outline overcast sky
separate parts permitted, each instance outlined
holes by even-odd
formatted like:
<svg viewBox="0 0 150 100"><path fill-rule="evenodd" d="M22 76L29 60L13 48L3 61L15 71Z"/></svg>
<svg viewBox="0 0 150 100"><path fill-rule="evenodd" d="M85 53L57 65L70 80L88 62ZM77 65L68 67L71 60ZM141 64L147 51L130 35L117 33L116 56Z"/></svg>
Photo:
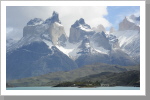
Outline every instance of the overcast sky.
<svg viewBox="0 0 150 100"><path fill-rule="evenodd" d="M23 27L26 26L27 22L31 19L36 18L41 18L44 20L52 16L52 12L55 11L59 13L59 18L63 25L65 29L66 34L69 34L70 26L77 20L81 18L84 18L86 23L90 25L92 27L96 27L100 24L102 24L108 31L111 26L112 26L118 29L118 25L121 20L126 16L128 16L132 14L134 14L137 16L141 15L140 14L140 7L138 6L114 6L110 7L102 6L98 7L94 6L81 7L73 6L75 7L69 6L65 7L61 6L57 7L58 6L49 7L45 7L31 6L33 7L25 6L15 6L17 7L11 6L7 6L6 9L6 28L7 38L19 39L22 37L23 31Z"/></svg>

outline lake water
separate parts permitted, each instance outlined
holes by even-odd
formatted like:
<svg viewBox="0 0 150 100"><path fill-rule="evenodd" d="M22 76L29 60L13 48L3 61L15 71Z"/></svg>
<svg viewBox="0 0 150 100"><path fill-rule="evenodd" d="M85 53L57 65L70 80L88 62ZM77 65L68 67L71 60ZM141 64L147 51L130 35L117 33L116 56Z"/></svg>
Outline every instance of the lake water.
<svg viewBox="0 0 150 100"><path fill-rule="evenodd" d="M120 86L116 86L114 87L96 87L92 88L94 87L90 88L85 88L71 87L12 87L14 88L10 87L12 88L7 88L7 90L140 90L140 87L126 87Z"/></svg>

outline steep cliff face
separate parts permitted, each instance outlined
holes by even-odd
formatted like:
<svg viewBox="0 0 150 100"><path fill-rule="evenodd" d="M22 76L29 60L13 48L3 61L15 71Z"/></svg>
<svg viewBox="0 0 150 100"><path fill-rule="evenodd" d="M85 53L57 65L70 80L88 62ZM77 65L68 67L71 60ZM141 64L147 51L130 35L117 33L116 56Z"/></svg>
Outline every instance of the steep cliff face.
<svg viewBox="0 0 150 100"><path fill-rule="evenodd" d="M107 38L108 38L109 42L109 45L110 43L112 50L114 48L118 48L119 50L120 47L118 38L114 35L110 34L109 34Z"/></svg>
<svg viewBox="0 0 150 100"><path fill-rule="evenodd" d="M93 40L91 41L94 41L95 45L96 43L98 47L101 47L107 50L110 50L111 48L111 46L108 39L107 39L106 35L102 30L101 34L100 32L94 34L91 39Z"/></svg>
<svg viewBox="0 0 150 100"><path fill-rule="evenodd" d="M64 39L66 37L65 33L64 28L62 25L57 22L56 22L52 24L51 24L48 30L49 30L50 38L51 36L51 41L52 41L54 45L58 44L58 41L61 36L64 36Z"/></svg>
<svg viewBox="0 0 150 100"><path fill-rule="evenodd" d="M58 13L54 12L53 11L52 17L49 18L44 21L42 19L36 18L31 20L26 24L28 25L24 27L23 32L23 37L29 36L33 36L40 37L46 39L50 39L54 45L58 44L59 40L59 39L62 35L66 37L64 38L67 38L64 28L59 19L59 17Z"/></svg>
<svg viewBox="0 0 150 100"><path fill-rule="evenodd" d="M129 21L126 16L123 21L119 24L119 31L132 30L138 30L139 32L140 28L140 27L133 22Z"/></svg>
<svg viewBox="0 0 150 100"><path fill-rule="evenodd" d="M70 31L69 42L74 43L76 43L84 39L84 36L88 35L87 36L89 37L94 34L94 32L88 24L86 24L83 18L82 18L78 20L71 26Z"/></svg>

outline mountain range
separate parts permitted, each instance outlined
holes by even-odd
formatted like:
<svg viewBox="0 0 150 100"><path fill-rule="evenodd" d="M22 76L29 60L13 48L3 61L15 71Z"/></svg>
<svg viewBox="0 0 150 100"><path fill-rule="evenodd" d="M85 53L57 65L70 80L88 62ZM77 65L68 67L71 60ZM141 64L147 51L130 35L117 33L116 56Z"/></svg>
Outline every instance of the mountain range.
<svg viewBox="0 0 150 100"><path fill-rule="evenodd" d="M6 66L6 79L9 80L18 79L42 75L49 73L63 71L70 71L82 67L86 65L91 65L97 63L103 63L116 65L127 66L131 66L140 64L140 17L136 17L133 15L124 18L124 19L119 25L119 30L117 31L112 27L109 34L106 31L103 25L99 25L95 28L91 28L85 21L82 17L70 26L70 33L69 37L66 35L65 30L63 25L59 19L59 14L54 11L51 17L47 18L45 21L39 18L31 19L23 29L23 37L18 41L13 43L8 41L7 43Z"/></svg>

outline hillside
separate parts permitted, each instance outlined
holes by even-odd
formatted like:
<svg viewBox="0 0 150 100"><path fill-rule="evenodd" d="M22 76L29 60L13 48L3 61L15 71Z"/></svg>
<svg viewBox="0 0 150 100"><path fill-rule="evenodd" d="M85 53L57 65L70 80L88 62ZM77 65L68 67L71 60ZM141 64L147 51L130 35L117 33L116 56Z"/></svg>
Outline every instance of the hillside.
<svg viewBox="0 0 150 100"><path fill-rule="evenodd" d="M83 66L83 67L70 71L63 71L50 73L43 75L35 77L23 78L21 79L8 81L7 84L15 87L21 87L26 86L24 87L31 86L54 86L62 82L71 81L73 81L79 78L84 77L91 75L98 74L104 72L113 72L117 73L120 72L124 72L132 70L139 70L140 67L138 66L126 66L112 65L101 63L95 63L97 64Z"/></svg>
<svg viewBox="0 0 150 100"><path fill-rule="evenodd" d="M103 72L98 74L86 76L86 77L79 78L72 82L64 82L57 85L54 87L68 87L72 86L85 87L91 87L102 86L102 84L106 84L110 86L140 86L140 81L139 83L140 77L140 72L135 70L131 71L129 71L116 73L112 72Z"/></svg>

